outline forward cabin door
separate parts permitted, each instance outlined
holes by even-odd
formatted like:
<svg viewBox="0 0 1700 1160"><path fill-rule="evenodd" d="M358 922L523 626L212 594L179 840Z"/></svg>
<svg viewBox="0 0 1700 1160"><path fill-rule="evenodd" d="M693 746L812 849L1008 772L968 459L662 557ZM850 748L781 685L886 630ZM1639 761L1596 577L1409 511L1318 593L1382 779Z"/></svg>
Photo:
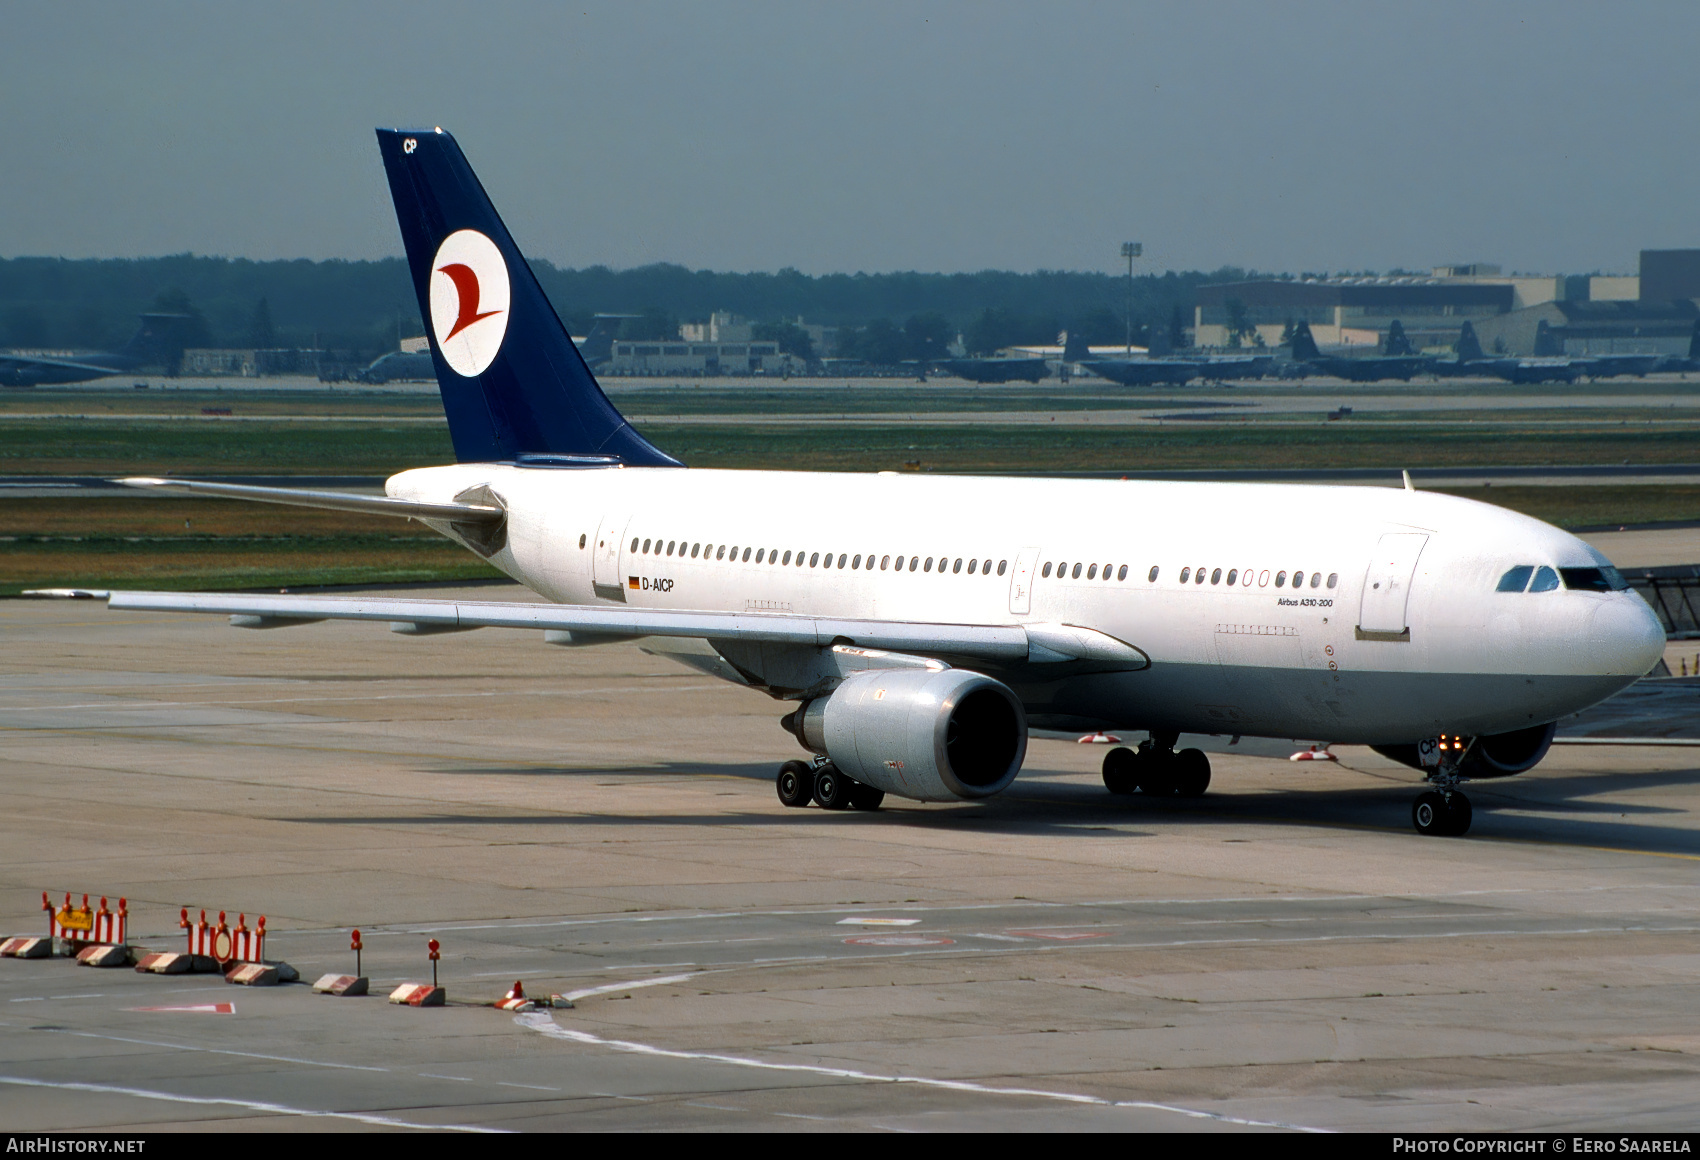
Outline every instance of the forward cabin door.
<svg viewBox="0 0 1700 1160"><path fill-rule="evenodd" d="M1015 562L1011 580L1009 599L1009 612L1015 615L1029 615L1031 608L1031 596L1033 575L1040 552L1039 547L1022 547L1019 552Z"/></svg>
<svg viewBox="0 0 1700 1160"><path fill-rule="evenodd" d="M631 519L629 513L605 516L598 528L593 554L593 592L600 598L626 602L625 583L621 568L625 530Z"/></svg>
<svg viewBox="0 0 1700 1160"><path fill-rule="evenodd" d="M1360 638L1408 640L1407 608L1410 588L1420 554L1429 536L1419 533L1386 533L1381 536L1376 551L1366 572L1361 598L1358 634Z"/></svg>

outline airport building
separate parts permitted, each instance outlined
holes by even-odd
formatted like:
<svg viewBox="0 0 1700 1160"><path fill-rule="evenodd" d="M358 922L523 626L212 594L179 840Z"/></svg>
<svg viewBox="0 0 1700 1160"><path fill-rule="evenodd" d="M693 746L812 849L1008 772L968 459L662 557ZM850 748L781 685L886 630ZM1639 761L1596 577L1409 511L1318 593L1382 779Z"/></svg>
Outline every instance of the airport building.
<svg viewBox="0 0 1700 1160"><path fill-rule="evenodd" d="M615 376L652 376L675 375L697 376L787 374L795 369L791 356L782 354L776 342L695 342L679 340L641 342L615 341L606 373Z"/></svg>
<svg viewBox="0 0 1700 1160"><path fill-rule="evenodd" d="M1686 356L1700 311L1692 298L1661 301L1555 301L1477 322L1477 335L1486 353L1526 356L1625 354L1651 354Z"/></svg>
<svg viewBox="0 0 1700 1160"><path fill-rule="evenodd" d="M1200 286L1194 319L1194 344L1205 348L1229 346L1229 329L1237 314L1266 346L1276 347L1288 322L1307 321L1317 342L1322 346L1361 345L1372 351L1392 321L1400 320L1415 347L1451 347L1464 320L1478 323L1516 308L1520 289L1529 297L1552 297L1562 292L1563 279L1508 279L1468 266L1469 274L1449 273L1459 267L1444 267L1433 276L1344 277L1321 279L1270 279ZM1241 342L1256 344L1247 334Z"/></svg>
<svg viewBox="0 0 1700 1160"><path fill-rule="evenodd" d="M189 348L184 350L179 375L186 377L251 377L316 373L327 354L324 350L297 348L271 349L253 349Z"/></svg>

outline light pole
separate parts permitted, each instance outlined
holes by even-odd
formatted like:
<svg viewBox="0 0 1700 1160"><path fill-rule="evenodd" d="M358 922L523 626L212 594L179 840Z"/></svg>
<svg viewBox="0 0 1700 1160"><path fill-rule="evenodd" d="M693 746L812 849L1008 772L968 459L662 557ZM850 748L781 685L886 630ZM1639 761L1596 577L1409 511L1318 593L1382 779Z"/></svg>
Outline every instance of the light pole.
<svg viewBox="0 0 1700 1160"><path fill-rule="evenodd" d="M1126 320L1126 355L1131 358L1133 294L1133 260L1142 255L1142 244L1135 242L1124 242L1121 246L1121 255L1128 260L1128 290Z"/></svg>

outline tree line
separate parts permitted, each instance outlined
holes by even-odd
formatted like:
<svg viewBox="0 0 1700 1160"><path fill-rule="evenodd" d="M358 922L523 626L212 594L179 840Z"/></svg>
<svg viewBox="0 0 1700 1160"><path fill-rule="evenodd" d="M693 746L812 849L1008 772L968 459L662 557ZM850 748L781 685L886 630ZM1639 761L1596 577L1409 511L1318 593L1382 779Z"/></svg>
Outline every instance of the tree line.
<svg viewBox="0 0 1700 1160"><path fill-rule="evenodd" d="M794 269L753 273L702 271L665 263L618 271L603 266L575 269L533 262L539 282L573 333L587 333L597 312L637 315L623 324L626 337L671 337L679 322L704 320L717 309L762 322L763 334L801 352L808 339L795 320L841 328L839 353L877 363L941 356L960 333L970 353L983 354L1013 344L1052 343L1063 329L1084 334L1095 344L1121 343L1127 337L1130 294L1126 276L1068 271L806 275ZM406 262L398 258L369 261L257 261L185 254L145 259L0 258L0 347L109 349L121 345L136 328L136 315L149 309L190 315L187 345L227 347L310 347L373 355L395 348L399 337L423 332ZM1248 277L1244 270L1227 268L1136 277L1131 298L1135 343L1154 326L1176 327L1190 321L1197 286Z"/></svg>

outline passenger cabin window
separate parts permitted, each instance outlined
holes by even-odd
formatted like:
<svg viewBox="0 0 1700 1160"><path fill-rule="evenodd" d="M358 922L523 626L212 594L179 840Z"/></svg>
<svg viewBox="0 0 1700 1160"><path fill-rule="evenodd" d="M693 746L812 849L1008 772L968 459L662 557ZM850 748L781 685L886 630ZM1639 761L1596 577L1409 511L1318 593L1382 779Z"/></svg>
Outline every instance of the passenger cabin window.
<svg viewBox="0 0 1700 1160"><path fill-rule="evenodd" d="M1052 571L1052 564L1048 562L1043 566L1042 573L1042 578L1050 578Z"/></svg>
<svg viewBox="0 0 1700 1160"><path fill-rule="evenodd" d="M1227 582L1230 586L1237 583L1238 575L1238 569L1230 569L1227 576Z"/></svg>
<svg viewBox="0 0 1700 1160"><path fill-rule="evenodd" d="M1154 583L1158 580L1159 574L1159 566L1152 566L1149 571L1148 576L1148 583Z"/></svg>
<svg viewBox="0 0 1700 1160"><path fill-rule="evenodd" d="M999 561L997 568L997 575L1001 576L1005 574L1007 561Z"/></svg>
<svg viewBox="0 0 1700 1160"><path fill-rule="evenodd" d="M1338 577L1338 573L1331 573L1328 577L1326 586L1330 589L1337 587Z"/></svg>
<svg viewBox="0 0 1700 1160"><path fill-rule="evenodd" d="M1275 586L1278 588L1283 587L1285 584L1287 573L1284 571L1280 571L1276 573L1275 582Z"/></svg>
<svg viewBox="0 0 1700 1160"><path fill-rule="evenodd" d="M1322 577L1319 572L1313 572L1310 576L1309 586L1314 589L1319 587L1321 583Z"/></svg>
<svg viewBox="0 0 1700 1160"><path fill-rule="evenodd" d="M1222 578L1222 570L1219 568L1215 568L1212 573L1210 579L1211 584L1214 585L1218 584Z"/></svg>
<svg viewBox="0 0 1700 1160"><path fill-rule="evenodd" d="M1528 591L1533 593L1553 591L1559 588L1560 584L1558 574L1549 566L1540 566L1536 570Z"/></svg>
<svg viewBox="0 0 1700 1160"><path fill-rule="evenodd" d="M1190 567L1183 567L1179 577L1179 582L1184 585L1189 582L1191 571ZM1153 576L1154 578L1157 570L1153 569Z"/></svg>
<svg viewBox="0 0 1700 1160"><path fill-rule="evenodd" d="M1207 577L1205 568L1201 566L1195 571L1194 580L1195 585L1202 585L1205 581Z"/></svg>
<svg viewBox="0 0 1700 1160"><path fill-rule="evenodd" d="M1077 562L1073 566L1071 574L1071 578L1076 579L1080 578L1082 571L1082 564Z"/></svg>

